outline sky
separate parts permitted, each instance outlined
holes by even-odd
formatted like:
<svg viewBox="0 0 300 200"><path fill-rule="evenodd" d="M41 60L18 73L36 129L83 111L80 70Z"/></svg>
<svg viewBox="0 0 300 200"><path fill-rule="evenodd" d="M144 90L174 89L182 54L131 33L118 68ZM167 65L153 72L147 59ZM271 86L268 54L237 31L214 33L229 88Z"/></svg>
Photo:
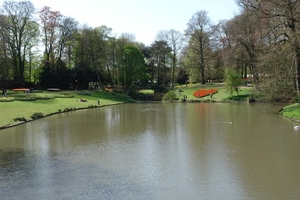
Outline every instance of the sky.
<svg viewBox="0 0 300 200"><path fill-rule="evenodd" d="M149 45L154 41L156 36L159 31L173 29L182 32L187 28L187 24L192 17L197 11L206 10L213 23L217 23L220 20L233 18L238 11L238 7L234 0L49 0L30 0L38 11L44 6L50 7L52 11L60 11L63 15L71 17L78 21L81 25L86 24L92 27L95 27L103 25L112 28L112 33L117 36L123 33L130 33L135 35L136 41Z"/></svg>

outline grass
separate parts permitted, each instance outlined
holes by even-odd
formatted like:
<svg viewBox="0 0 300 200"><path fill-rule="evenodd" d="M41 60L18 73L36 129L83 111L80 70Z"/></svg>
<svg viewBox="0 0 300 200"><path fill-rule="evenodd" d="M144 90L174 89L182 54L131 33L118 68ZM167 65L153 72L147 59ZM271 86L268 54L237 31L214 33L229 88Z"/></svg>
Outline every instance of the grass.
<svg viewBox="0 0 300 200"><path fill-rule="evenodd" d="M154 94L154 90L152 89L143 89L139 91L139 93L146 94Z"/></svg>
<svg viewBox="0 0 300 200"><path fill-rule="evenodd" d="M223 101L231 100L242 101L248 98L250 94L251 88L240 88L238 96L235 92L232 96L231 94L231 96L226 93L226 89L224 88L224 84L220 84L202 85L199 84L191 85L190 84L186 87L185 85L183 86L176 87L175 89L178 95L181 97L184 95L186 95L188 100L204 100ZM193 93L199 89L217 89L218 91L218 93L214 94L211 99L209 95L201 98L197 98L193 96Z"/></svg>
<svg viewBox="0 0 300 200"><path fill-rule="evenodd" d="M7 91L7 97L13 97L26 95L31 97L38 96L61 96L66 93L73 96L73 98L56 98L47 100L25 101L18 101L16 100L12 102L0 102L1 115L0 116L0 127L5 125L14 123L14 118L25 118L26 120L30 120L32 115L37 112L40 112L46 115L54 113L68 109L78 109L83 108L94 107L98 106L98 98L100 101L100 106L110 105L127 102L131 102L131 99L127 97L122 95L114 94L103 91L89 91L81 95L76 92L78 91L70 91L52 92L44 91L41 93L26 94L22 93L17 93L13 91ZM88 102L78 102L79 99L86 99Z"/></svg>
<svg viewBox="0 0 300 200"><path fill-rule="evenodd" d="M284 107L282 111L280 113L284 116L288 117L288 118L300 120L300 105L297 103L295 104Z"/></svg>

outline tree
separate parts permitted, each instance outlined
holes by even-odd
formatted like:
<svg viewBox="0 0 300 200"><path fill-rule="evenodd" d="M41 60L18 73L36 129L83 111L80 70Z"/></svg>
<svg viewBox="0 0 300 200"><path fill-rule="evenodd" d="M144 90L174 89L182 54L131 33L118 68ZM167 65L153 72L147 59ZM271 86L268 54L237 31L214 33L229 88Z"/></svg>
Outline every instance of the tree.
<svg viewBox="0 0 300 200"><path fill-rule="evenodd" d="M157 83L159 86L161 83L164 88L166 83L167 79L168 72L167 74L167 67L168 57L171 51L171 49L168 45L167 41L161 40L159 41L155 41L151 46L151 58L155 67L157 71L156 75Z"/></svg>
<svg viewBox="0 0 300 200"><path fill-rule="evenodd" d="M5 29L5 34L11 53L11 57L13 64L14 79L17 84L21 84L24 83L24 73L26 61L26 56L29 44L32 38L37 36L32 30L32 25L35 23L32 23L34 14L35 13L35 9L33 5L30 1L22 1L18 2L12 1L4 1L3 5L2 12L5 17L3 18L5 21L3 28Z"/></svg>
<svg viewBox="0 0 300 200"><path fill-rule="evenodd" d="M230 94L231 95L235 92L239 95L238 91L238 87L242 84L242 80L240 74L233 70L229 68L225 70L225 78L226 86L225 84L226 90L226 92Z"/></svg>
<svg viewBox="0 0 300 200"><path fill-rule="evenodd" d="M65 53L67 49L66 48L70 46L68 45L72 40L74 36L77 31L78 26L78 22L74 20L74 19L70 17L62 16L61 20L60 20L58 28L58 32L57 37L58 37L57 48L57 56L61 61L63 53ZM68 58L69 60L70 62L70 58Z"/></svg>
<svg viewBox="0 0 300 200"><path fill-rule="evenodd" d="M175 70L178 64L178 61L179 53L182 47L183 38L181 33L180 32L173 29L172 29L167 33L168 43L171 48L172 60L172 86L175 82Z"/></svg>
<svg viewBox="0 0 300 200"><path fill-rule="evenodd" d="M205 61L205 57L206 51L210 51L210 40L213 34L216 29L216 27L212 25L206 11L202 10L195 13L190 20L189 20L187 29L185 31L185 35L188 41L188 46L189 50L193 55L197 56L198 61L197 61L200 72L201 82L203 84L205 84L205 68L206 64Z"/></svg>
<svg viewBox="0 0 300 200"><path fill-rule="evenodd" d="M44 37L42 41L43 41L45 49L44 50L45 57L45 61L48 62L54 63L54 53L55 55L54 51L57 46L58 37L57 35L57 31L60 25L59 23L62 17L62 14L58 11L52 11L51 12L50 7L44 6L39 13L40 19L42 24L41 26L43 34Z"/></svg>
<svg viewBox="0 0 300 200"><path fill-rule="evenodd" d="M96 74L100 87L104 90L103 78L102 73L104 71L103 60L104 59L103 52L101 49L102 47L102 42L103 38L101 32L98 28L84 27L80 30L80 32L77 38L77 44L75 53L76 55L75 65L78 66L91 68ZM89 81L93 81L95 80L91 80Z"/></svg>
<svg viewBox="0 0 300 200"><path fill-rule="evenodd" d="M275 44L278 45L282 44L289 43L291 52L293 52L294 69L295 79L295 83L298 95L300 95L300 38L299 34L300 20L300 14L299 12L300 4L299 0L239 0L238 3L242 6L248 9L254 9L259 12L261 18L270 22L269 24L270 28L269 37L275 40ZM300 105L300 97L299 100Z"/></svg>
<svg viewBox="0 0 300 200"><path fill-rule="evenodd" d="M177 79L177 83L182 84L187 84L189 77L188 78L188 73L186 73L185 69L181 67L180 67L178 71Z"/></svg>
<svg viewBox="0 0 300 200"><path fill-rule="evenodd" d="M143 78L145 71L145 63L144 58L142 54L138 48L133 46L128 45L123 48L124 57L123 58L124 60L123 65L124 63L123 68L125 72L125 91L126 93L128 89L134 82L138 82L141 79Z"/></svg>

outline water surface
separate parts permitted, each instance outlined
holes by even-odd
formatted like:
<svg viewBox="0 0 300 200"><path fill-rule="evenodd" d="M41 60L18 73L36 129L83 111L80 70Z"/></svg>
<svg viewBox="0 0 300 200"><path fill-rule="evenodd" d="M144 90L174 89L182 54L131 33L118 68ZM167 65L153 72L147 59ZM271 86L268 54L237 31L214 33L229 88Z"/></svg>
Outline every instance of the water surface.
<svg viewBox="0 0 300 200"><path fill-rule="evenodd" d="M130 104L72 112L49 117L12 128L0 131L0 199L190 199L300 199L300 131L294 131L292 122L278 114L278 110L284 105L264 104L239 104L195 103L181 104L146 103L142 104Z"/></svg>

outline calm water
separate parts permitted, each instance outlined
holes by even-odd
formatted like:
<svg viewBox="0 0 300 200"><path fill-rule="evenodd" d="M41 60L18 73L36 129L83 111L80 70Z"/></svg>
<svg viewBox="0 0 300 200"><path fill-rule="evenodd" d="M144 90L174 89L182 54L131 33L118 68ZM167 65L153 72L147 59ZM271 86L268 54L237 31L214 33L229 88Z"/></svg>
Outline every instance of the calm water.
<svg viewBox="0 0 300 200"><path fill-rule="evenodd" d="M213 103L177 104L146 104L134 104L79 111L53 116L12 128L0 131L0 199L149 199L153 200L162 199L300 199L300 131L294 131L292 122L278 114L278 110L284 105L264 104L255 105L243 104L223 104ZM233 120L233 124L228 123Z"/></svg>

